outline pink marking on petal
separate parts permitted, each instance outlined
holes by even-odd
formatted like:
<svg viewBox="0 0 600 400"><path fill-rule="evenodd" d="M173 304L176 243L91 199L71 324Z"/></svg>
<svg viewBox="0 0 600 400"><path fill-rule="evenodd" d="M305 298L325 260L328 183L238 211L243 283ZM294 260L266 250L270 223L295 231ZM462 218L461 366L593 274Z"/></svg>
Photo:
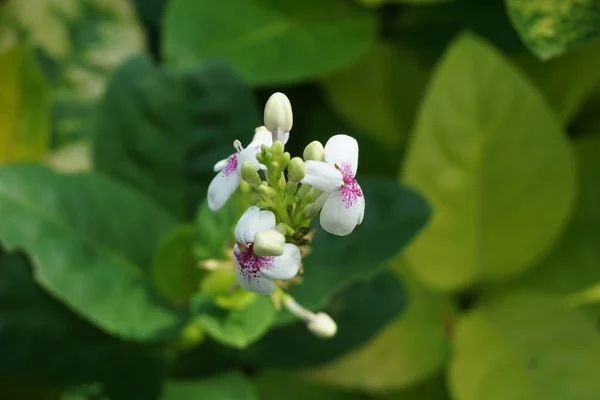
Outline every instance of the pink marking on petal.
<svg viewBox="0 0 600 400"><path fill-rule="evenodd" d="M234 257L240 265L243 274L248 281L260 278L260 271L265 268L267 269L274 266L275 256L258 256L253 251L253 242L245 245L239 246L239 244L234 249Z"/></svg>
<svg viewBox="0 0 600 400"><path fill-rule="evenodd" d="M340 166L336 165L336 167L342 174L344 184L340 190L342 203L344 204L345 208L349 208L354 205L355 205L359 198L364 196L363 195L362 191L353 175L352 167L349 162L343 161Z"/></svg>
<svg viewBox="0 0 600 400"><path fill-rule="evenodd" d="M238 153L236 153L228 157L226 166L224 167L223 172L224 176L229 176L237 172L238 160Z"/></svg>

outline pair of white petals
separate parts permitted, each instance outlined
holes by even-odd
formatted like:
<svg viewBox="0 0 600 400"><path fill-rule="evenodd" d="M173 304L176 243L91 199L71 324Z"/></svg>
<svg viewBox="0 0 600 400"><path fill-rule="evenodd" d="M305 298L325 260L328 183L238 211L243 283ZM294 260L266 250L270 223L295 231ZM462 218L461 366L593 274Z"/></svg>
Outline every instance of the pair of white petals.
<svg viewBox="0 0 600 400"><path fill-rule="evenodd" d="M229 199L237 189L240 183L241 177L241 168L244 161L250 161L258 170L261 166L255 156L260 152L262 145L271 146L273 143L272 133L267 130L264 127L257 130L251 143L244 149L231 155L227 158L216 163L213 170L218 173L211 182L208 189L207 201L210 209L214 211L219 210ZM289 132L285 132L283 139L285 144L289 137Z"/></svg>
<svg viewBox="0 0 600 400"><path fill-rule="evenodd" d="M316 200L323 203L320 215L320 223L324 230L332 234L343 236L350 234L363 220L365 208L365 199L361 188L354 178L356 174L358 165L358 144L355 139L347 135L335 135L329 139L325 146L325 161L305 161L305 178L301 181L325 192Z"/></svg>
<svg viewBox="0 0 600 400"><path fill-rule="evenodd" d="M290 279L297 275L301 262L301 254L297 246L289 243L284 244L284 250L282 256L258 256L253 251L253 245L257 233L275 228L276 224L275 215L270 211L261 211L258 207L254 206L246 210L238 222L234 232L237 243L234 247L234 259L236 263L236 278L241 287L249 291L261 294L271 294L275 286L273 280L285 280Z"/></svg>

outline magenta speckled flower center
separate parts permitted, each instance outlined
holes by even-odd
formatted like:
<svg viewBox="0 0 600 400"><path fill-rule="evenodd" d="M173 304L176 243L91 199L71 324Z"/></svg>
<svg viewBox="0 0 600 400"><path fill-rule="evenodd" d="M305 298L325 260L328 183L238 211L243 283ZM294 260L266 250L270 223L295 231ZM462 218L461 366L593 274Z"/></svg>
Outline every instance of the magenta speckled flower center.
<svg viewBox="0 0 600 400"><path fill-rule="evenodd" d="M238 153L236 153L228 157L226 165L223 170L223 174L226 176L229 176L235 173L236 173L238 164Z"/></svg>
<svg viewBox="0 0 600 400"><path fill-rule="evenodd" d="M239 264L244 275L249 280L259 278L260 270L266 268L271 268L274 264L275 256L257 256L253 251L253 242L248 244L236 245L234 249L234 256Z"/></svg>
<svg viewBox="0 0 600 400"><path fill-rule="evenodd" d="M352 167L349 162L343 161L337 168L342 174L344 184L340 190L341 196L341 200L346 209L347 208L351 207L357 203L358 199L364 196L360 187L357 183L353 175Z"/></svg>

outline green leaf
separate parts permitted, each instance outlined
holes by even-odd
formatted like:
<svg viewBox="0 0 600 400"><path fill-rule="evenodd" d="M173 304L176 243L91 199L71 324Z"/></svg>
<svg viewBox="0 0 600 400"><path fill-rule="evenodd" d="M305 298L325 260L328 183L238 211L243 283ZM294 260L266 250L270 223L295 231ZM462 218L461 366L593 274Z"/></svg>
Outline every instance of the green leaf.
<svg viewBox="0 0 600 400"><path fill-rule="evenodd" d="M357 63L324 79L322 83L330 103L339 114L357 129L371 135L379 142L387 146L398 147L403 145L412 127L414 116L428 77L427 68L419 64L414 53L406 50L401 50L386 42L380 42L364 57Z"/></svg>
<svg viewBox="0 0 600 400"><path fill-rule="evenodd" d="M32 276L32 267L23 255L0 253L0 318L2 325L0 332L0 346L2 353L0 360L0 375L6 379L17 380L28 386L51 385L59 387L97 382L101 383L106 394L115 395L115 399L132 398L132 394L149 400L158 393L165 360L163 350L146 346L142 347L110 337L76 315L38 286ZM13 397L4 393L5 398L23 399L23 394ZM127 376L126 384L122 376Z"/></svg>
<svg viewBox="0 0 600 400"><path fill-rule="evenodd" d="M318 384L302 378L290 372L282 372L274 370L262 371L252 379L258 391L261 400L278 400L282 399L291 400L304 400L308 399L315 400L364 400L364 396L360 394L337 390L333 388Z"/></svg>
<svg viewBox="0 0 600 400"><path fill-rule="evenodd" d="M580 186L575 212L560 239L544 259L535 268L516 280L510 281L493 289L504 291L511 288L525 288L545 291L565 296L584 289L596 282L600 282L600 249L598 245L600 241L600 210L598 206L600 202L600 189L597 172L600 168L600 138L596 137L580 139L574 142Z"/></svg>
<svg viewBox="0 0 600 400"><path fill-rule="evenodd" d="M439 374L434 378L400 391L396 391L377 397L378 400L451 400L445 380L444 374Z"/></svg>
<svg viewBox="0 0 600 400"><path fill-rule="evenodd" d="M549 59L571 50L585 43L600 37L600 10L595 0L506 0L507 9L515 27L525 44L541 59Z"/></svg>
<svg viewBox="0 0 600 400"><path fill-rule="evenodd" d="M380 6L384 4L393 4L397 3L413 5L432 5L430 4L449 2L455 0L355 0L360 4L370 7Z"/></svg>
<svg viewBox="0 0 600 400"><path fill-rule="evenodd" d="M403 270L403 279L409 300L406 310L397 318L374 337L358 348L331 363L307 372L306 375L315 381L347 388L368 391L389 391L412 386L435 375L444 365L448 353L449 339L445 324L454 318L456 310L450 299L446 296L438 294L425 287Z"/></svg>
<svg viewBox="0 0 600 400"><path fill-rule="evenodd" d="M522 54L515 57L515 61L527 74L532 82L539 88L562 121L565 125L572 121L573 117L578 113L600 82L600 42L594 42L548 61L541 61L530 54Z"/></svg>
<svg viewBox="0 0 600 400"><path fill-rule="evenodd" d="M342 0L308 0L300 2L293 0L278 1L272 0L229 0L218 2L200 2L193 0L174 0L169 4L166 14L163 43L165 58L170 64L180 68L187 68L193 65L216 57L226 60L247 82L256 85L291 83L321 76L353 63L366 53L376 38L376 18L372 12L354 7ZM232 23L232 9L239 17Z"/></svg>
<svg viewBox="0 0 600 400"><path fill-rule="evenodd" d="M576 187L575 168L572 150L559 123L540 95L493 47L471 35L462 35L450 48L438 66L419 113L416 129L406 160L404 180L423 192L431 201L436 212L425 230L406 251L407 259L419 277L429 284L444 290L462 289L482 281L498 281L521 273L529 268L551 248L567 221L573 206Z"/></svg>
<svg viewBox="0 0 600 400"><path fill-rule="evenodd" d="M405 301L404 289L391 273L382 273L368 281L362 281L337 294L329 303L324 311L334 319L338 327L338 331L334 337L326 340L315 337L307 328L304 323L298 323L271 330L262 340L249 347L241 356L243 363L266 367L308 367L331 361L374 336L383 326L389 322L403 309Z"/></svg>
<svg viewBox="0 0 600 400"><path fill-rule="evenodd" d="M194 381L169 381L166 385L161 400L258 400L259 398L257 393L251 382L243 375L239 372L231 372L225 374L213 376L206 379Z"/></svg>
<svg viewBox="0 0 600 400"><path fill-rule="evenodd" d="M108 78L117 67L129 57L143 53L145 49L145 38L130 1L116 0L51 1L45 0L32 0L25 2L18 0L8 0L0 12L0 29L4 27L7 31L6 36L23 36L34 44L40 53L46 73L53 83L53 127L54 143L63 144L86 135L88 119L94 110L94 106L103 95Z"/></svg>
<svg viewBox="0 0 600 400"><path fill-rule="evenodd" d="M232 143L236 138L248 143L252 137L252 131L259 123L253 96L232 73L221 64L210 64L181 74L157 68L146 57L130 61L115 73L101 106L93 127L94 138L93 155L95 167L138 188L181 219L191 219L201 201L205 198L208 185L214 176L213 165L233 153Z"/></svg>
<svg viewBox="0 0 600 400"><path fill-rule="evenodd" d="M210 209L206 201L203 202L198 209L195 219L195 230L196 234L194 251L195 255L198 260L232 260L232 251L235 239L233 233L238 220L245 210L245 202L240 201L241 194L238 192L220 209L216 211Z"/></svg>
<svg viewBox="0 0 600 400"><path fill-rule="evenodd" d="M248 306L241 310L226 310L215 307L210 308L208 312L204 312L198 318L199 321L206 334L222 344L233 347L237 349L244 349L264 335L272 325L275 320L275 310L269 296L256 296L252 302Z"/></svg>
<svg viewBox="0 0 600 400"><path fill-rule="evenodd" d="M65 175L59 175L42 166L25 164L0 167L0 240L7 249L22 249L31 256L36 282L74 310L109 333L133 340L155 340L169 333L183 322L186 313L175 312L156 296L147 276L153 253L159 241L173 226L171 218L138 193L96 173Z"/></svg>
<svg viewBox="0 0 600 400"><path fill-rule="evenodd" d="M351 235L343 237L332 235L326 232L319 226L314 240L311 245L311 253L303 260L304 270L302 285L290 287L289 292L296 300L305 307L315 311L324 307L335 293L342 291L353 283L374 277L384 271L386 267L385 262L400 251L417 233L425 225L430 213L430 208L423 198L414 191L393 181L377 179L364 179L358 178L368 204L363 221ZM281 323L296 320L288 312L283 312L279 315Z"/></svg>
<svg viewBox="0 0 600 400"><path fill-rule="evenodd" d="M474 400L511 399L534 400L595 399L600 391L600 382L598 378L598 360L600 356L600 337L595 326L576 310L569 307L564 300L551 295L532 292L514 292L504 298L478 306L458 323L455 335L455 355L450 365L449 380L452 393L456 400Z"/></svg>
<svg viewBox="0 0 600 400"><path fill-rule="evenodd" d="M187 305L190 298L198 289L200 281L201 270L198 267L193 251L195 242L195 230L192 224L179 225L172 230L167 237L161 241L157 249L152 262L151 269L152 281L159 292L177 306L183 306Z"/></svg>
<svg viewBox="0 0 600 400"><path fill-rule="evenodd" d="M49 146L49 116L50 109L49 88L30 48L26 46L15 46L10 49L0 53L0 85L1 89L0 100L0 163L4 163L17 160L39 160L44 156Z"/></svg>

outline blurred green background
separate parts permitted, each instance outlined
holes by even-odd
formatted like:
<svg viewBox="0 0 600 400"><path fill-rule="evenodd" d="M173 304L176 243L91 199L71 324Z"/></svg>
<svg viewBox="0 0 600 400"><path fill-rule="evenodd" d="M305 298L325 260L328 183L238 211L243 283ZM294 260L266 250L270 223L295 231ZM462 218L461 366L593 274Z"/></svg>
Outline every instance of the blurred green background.
<svg viewBox="0 0 600 400"><path fill-rule="evenodd" d="M600 400L600 39L600 2L593 0L1 0L0 5L0 400L374 399L389 400ZM310 142L344 132L357 138L360 145L359 179L367 199L365 222L348 238L334 238L319 230L305 265L304 283L290 292L311 310L325 310L337 320L340 332L332 340L317 339L287 313L275 309L269 298L231 291L232 271L199 269L209 261L231 266L231 230L246 204L242 193L216 214L204 202L214 163L231 153L233 139L249 142L267 97L279 90L290 98L295 116L288 150L294 157Z"/></svg>

